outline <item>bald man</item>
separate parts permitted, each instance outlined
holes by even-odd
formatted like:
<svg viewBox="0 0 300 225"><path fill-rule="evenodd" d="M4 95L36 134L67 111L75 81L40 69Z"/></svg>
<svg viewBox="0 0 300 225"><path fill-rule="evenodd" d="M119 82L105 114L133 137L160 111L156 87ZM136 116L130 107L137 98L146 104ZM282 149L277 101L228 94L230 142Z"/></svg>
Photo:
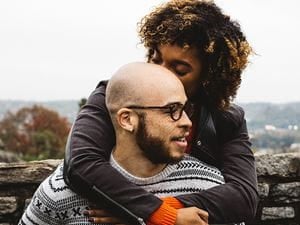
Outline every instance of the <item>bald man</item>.
<svg viewBox="0 0 300 225"><path fill-rule="evenodd" d="M120 68L109 81L106 91L106 102L116 134L116 144L110 156L110 164L127 179L159 197L164 197L197 192L224 183L224 179L218 170L184 154L187 143L186 138L192 125L187 115L188 111L187 98L182 84L172 72L158 65L143 63L130 63ZM93 224L84 215L84 211L88 209L88 201L71 190L63 180L63 165L60 165L52 175L43 181L35 193L31 201L18 224ZM194 207L183 209L178 209L184 207L178 202L173 202L171 209L176 210L185 210L201 216L204 212ZM203 220L198 216L198 220L190 221L184 224L207 224L207 221ZM143 224L143 220L137 219ZM191 218L182 218L188 220Z"/></svg>

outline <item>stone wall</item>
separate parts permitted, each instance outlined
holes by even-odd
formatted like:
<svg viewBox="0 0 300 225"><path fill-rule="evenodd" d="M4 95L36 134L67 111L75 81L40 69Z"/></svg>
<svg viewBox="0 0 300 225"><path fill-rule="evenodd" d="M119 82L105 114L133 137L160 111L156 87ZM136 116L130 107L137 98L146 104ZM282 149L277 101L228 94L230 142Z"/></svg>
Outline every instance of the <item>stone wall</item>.
<svg viewBox="0 0 300 225"><path fill-rule="evenodd" d="M62 160L47 160L43 161L39 161L26 163L0 163L0 225L4 225L17 224L18 221L23 212L25 206L28 202L36 189L41 182L52 172L61 161Z"/></svg>
<svg viewBox="0 0 300 225"><path fill-rule="evenodd" d="M252 224L273 224L279 225L283 224L296 225L300 225L300 153L284 153L286 154L262 155L256 154L256 163L258 179L258 188L261 201L257 213L256 219Z"/></svg>
<svg viewBox="0 0 300 225"><path fill-rule="evenodd" d="M256 155L257 171L259 186L259 193L261 200L257 213L256 219L250 224L255 225L262 224L282 225L286 224L293 225L300 225L300 153L285 153L287 154L263 155ZM24 207L30 199L34 191L42 180L51 173L56 166L62 161L60 160L46 160L27 163L0 163L0 225L16 224L24 209Z"/></svg>

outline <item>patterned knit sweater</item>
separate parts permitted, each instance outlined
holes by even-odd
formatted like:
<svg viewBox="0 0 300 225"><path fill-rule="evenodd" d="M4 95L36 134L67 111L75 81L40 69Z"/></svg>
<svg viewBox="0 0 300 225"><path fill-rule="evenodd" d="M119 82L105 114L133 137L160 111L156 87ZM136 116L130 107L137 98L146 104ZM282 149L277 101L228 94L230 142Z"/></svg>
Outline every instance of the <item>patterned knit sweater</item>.
<svg viewBox="0 0 300 225"><path fill-rule="evenodd" d="M53 174L43 181L36 191L31 201L18 224L21 225L47 225L59 225L63 224L72 225L81 225L92 224L83 213L88 207L88 201L84 198L73 192L65 183L63 179L63 166L61 163ZM142 178L134 176L122 168L111 155L110 163L115 168L129 180L159 197L172 196L198 192L224 183L223 177L220 171L216 168L204 163L193 157L189 156L185 156L183 160L176 164L166 166L162 171L154 176L147 178Z"/></svg>

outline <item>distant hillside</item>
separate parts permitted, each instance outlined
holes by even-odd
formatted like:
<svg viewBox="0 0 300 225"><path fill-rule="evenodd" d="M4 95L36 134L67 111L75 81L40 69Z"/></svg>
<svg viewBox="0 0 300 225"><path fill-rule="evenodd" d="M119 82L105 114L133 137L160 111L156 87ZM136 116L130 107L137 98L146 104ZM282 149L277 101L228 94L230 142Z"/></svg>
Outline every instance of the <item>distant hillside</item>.
<svg viewBox="0 0 300 225"><path fill-rule="evenodd" d="M300 102L295 102L291 103L280 104L264 103L244 103L239 105L243 107L246 113L246 117L248 122L248 129L251 131L264 128L265 124L271 124L279 128L286 128L290 125L296 125L300 128ZM19 109L26 106L31 106L34 104L38 104L57 111L61 115L67 117L70 122L73 122L75 118L79 108L78 103L79 101L74 100L52 101L42 102L24 101L20 101L0 100L0 120L5 113L9 110L14 112Z"/></svg>
<svg viewBox="0 0 300 225"><path fill-rule="evenodd" d="M24 101L4 100L0 100L0 119L2 119L4 115L7 111L15 112L21 108L24 107L29 107L35 104L37 105L41 105L48 108L56 111L62 116L67 117L71 124L73 122L76 117L77 113L79 109L78 102L80 101L72 100L51 101L40 102L32 101Z"/></svg>
<svg viewBox="0 0 300 225"><path fill-rule="evenodd" d="M294 102L290 103L279 104L265 103L256 103L240 104L244 109L246 113L246 116L248 123L249 130L254 130L262 128L267 124L275 125L275 127L287 129L289 125L297 125L300 129L300 102Z"/></svg>

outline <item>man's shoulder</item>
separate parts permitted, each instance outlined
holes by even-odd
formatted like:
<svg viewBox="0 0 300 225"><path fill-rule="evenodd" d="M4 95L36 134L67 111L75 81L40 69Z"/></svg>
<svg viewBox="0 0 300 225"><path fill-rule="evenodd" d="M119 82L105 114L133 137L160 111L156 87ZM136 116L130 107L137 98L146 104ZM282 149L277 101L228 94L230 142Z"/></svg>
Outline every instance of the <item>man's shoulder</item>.
<svg viewBox="0 0 300 225"><path fill-rule="evenodd" d="M65 182L63 178L63 164L64 163L60 164L48 179L46 183L45 181L45 185L52 191L50 192L56 195L59 194L66 194L63 192L69 192L71 191L67 184Z"/></svg>
<svg viewBox="0 0 300 225"><path fill-rule="evenodd" d="M19 223L32 224L60 224L64 223L67 224L66 219L74 220L75 219L80 222L75 224L87 224L87 219L79 212L85 210L88 205L88 201L82 198L70 189L66 184L63 179L63 166L61 163L53 173L42 182L34 194L31 201L23 215ZM81 221L85 221L85 223L80 223Z"/></svg>
<svg viewBox="0 0 300 225"><path fill-rule="evenodd" d="M63 178L63 164L60 164L53 173L44 180L39 187L36 192L36 195L43 199L49 199L46 201L51 201L54 205L54 203L71 194L73 194L71 190L65 182Z"/></svg>
<svg viewBox="0 0 300 225"><path fill-rule="evenodd" d="M75 201L79 206L87 204L87 200L83 198L79 195L70 189L68 185L65 182L63 178L63 163L56 168L56 169L48 178L43 181L37 190L35 194L35 198L42 203L49 206L53 206L51 208L58 210L59 209L68 209L74 205L72 205Z"/></svg>

